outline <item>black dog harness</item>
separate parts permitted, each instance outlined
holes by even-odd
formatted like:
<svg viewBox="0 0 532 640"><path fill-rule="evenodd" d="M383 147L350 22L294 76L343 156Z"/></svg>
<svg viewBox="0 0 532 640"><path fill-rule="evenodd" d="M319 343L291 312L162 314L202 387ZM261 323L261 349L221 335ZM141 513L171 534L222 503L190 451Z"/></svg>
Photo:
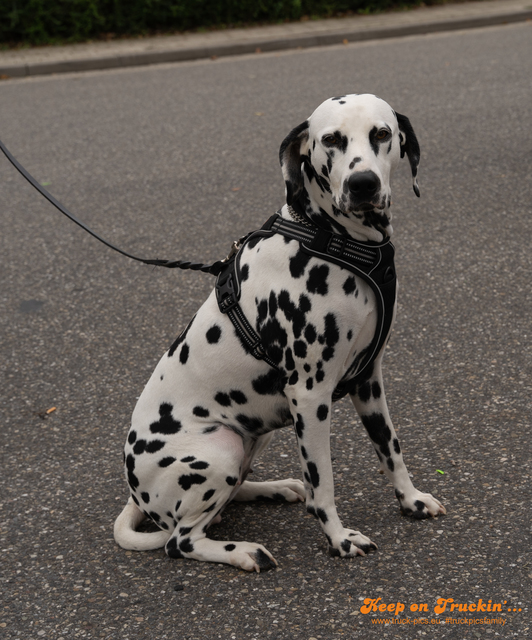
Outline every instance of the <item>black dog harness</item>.
<svg viewBox="0 0 532 640"><path fill-rule="evenodd" d="M220 311L229 317L245 350L253 355L256 359L263 360L272 367L278 370L278 366L268 356L257 333L244 314L239 303L241 288L240 257L246 244L254 239L271 237L276 233L299 242L302 251L327 262L331 262L352 272L368 283L376 297L378 314L376 330L373 339L368 348L361 353L362 357L355 360L334 391L333 399L339 399L351 391L355 381L373 362L385 343L390 332L396 296L396 277L394 265L394 248L389 239L381 244L368 242L364 243L312 226L308 227L296 222L283 219L279 214L274 214L262 228L243 237L235 247L235 253L227 259L218 276L215 288L217 300Z"/></svg>

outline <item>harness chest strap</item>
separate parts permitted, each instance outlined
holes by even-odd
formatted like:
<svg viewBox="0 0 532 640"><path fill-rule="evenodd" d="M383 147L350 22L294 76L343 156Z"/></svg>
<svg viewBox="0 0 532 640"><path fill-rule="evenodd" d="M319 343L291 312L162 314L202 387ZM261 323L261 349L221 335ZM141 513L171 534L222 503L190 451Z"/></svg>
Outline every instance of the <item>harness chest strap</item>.
<svg viewBox="0 0 532 640"><path fill-rule="evenodd" d="M310 228L283 218L275 213L262 228L248 235L244 240L238 252L227 261L217 279L215 290L220 311L229 317L245 349L257 359L263 360L277 370L277 364L272 361L266 353L259 336L245 316L239 304L240 292L240 258L244 247L250 240L263 237L268 238L277 233L299 242L302 251L327 262L331 262L348 270L365 280L373 290L376 298L378 314L376 330L373 339L361 360L355 361L355 370L348 370L333 395L334 400L349 392L349 384L365 370L374 360L385 343L390 331L396 295L396 278L394 264L394 248L389 239L382 244L364 243L314 227Z"/></svg>

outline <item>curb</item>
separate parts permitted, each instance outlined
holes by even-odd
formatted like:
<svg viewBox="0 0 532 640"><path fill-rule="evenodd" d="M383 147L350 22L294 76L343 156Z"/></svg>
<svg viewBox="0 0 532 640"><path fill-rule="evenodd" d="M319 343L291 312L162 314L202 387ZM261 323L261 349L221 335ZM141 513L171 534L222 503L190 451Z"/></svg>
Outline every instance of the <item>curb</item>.
<svg viewBox="0 0 532 640"><path fill-rule="evenodd" d="M120 68L241 55L259 52L268 52L351 43L476 28L521 22L532 19L532 8L493 15L429 21L404 25L392 25L385 27L374 27L363 30L359 29L332 30L321 34L304 34L281 37L258 37L251 42L222 43L210 45L186 47L149 52L136 52L45 62L34 62L5 65L0 64L0 79L17 78L39 75Z"/></svg>

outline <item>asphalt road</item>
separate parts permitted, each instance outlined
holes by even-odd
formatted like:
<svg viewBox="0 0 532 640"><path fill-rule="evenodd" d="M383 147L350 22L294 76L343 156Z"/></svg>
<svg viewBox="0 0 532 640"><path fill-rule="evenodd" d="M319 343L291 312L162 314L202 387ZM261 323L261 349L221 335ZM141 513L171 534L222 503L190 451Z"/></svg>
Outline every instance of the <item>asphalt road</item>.
<svg viewBox="0 0 532 640"><path fill-rule="evenodd" d="M348 92L375 92L410 117L421 143L420 201L413 196L406 164L394 180L394 237L401 288L398 319L385 361L387 397L416 486L437 496L447 506L447 517L414 522L401 516L391 487L379 473L372 447L347 400L335 406L332 443L339 512L346 525L360 529L379 545L378 553L348 561L330 558L318 526L302 505L231 505L212 536L260 541L277 556L277 571L251 575L231 567L167 559L163 551L132 553L115 546L111 528L127 497L120 456L134 403L154 366L213 286L211 276L147 268L111 252L63 217L25 183L4 158L0 158L1 256L1 422L0 635L5 638L206 639L457 638L529 638L531 625L530 436L532 385L531 188L532 140L531 115L532 41L530 23L465 32L221 60L3 82L0 87L1 138L25 166L75 213L116 244L145 256L210 261L224 256L232 239L260 225L282 202L284 192L276 155L281 139L326 97ZM283 431L255 469L257 480L299 475L293 433ZM361 611L366 598L405 605L396 625L381 625L391 613ZM435 616L439 598L453 599L458 609ZM422 621L440 620L437 630Z"/></svg>

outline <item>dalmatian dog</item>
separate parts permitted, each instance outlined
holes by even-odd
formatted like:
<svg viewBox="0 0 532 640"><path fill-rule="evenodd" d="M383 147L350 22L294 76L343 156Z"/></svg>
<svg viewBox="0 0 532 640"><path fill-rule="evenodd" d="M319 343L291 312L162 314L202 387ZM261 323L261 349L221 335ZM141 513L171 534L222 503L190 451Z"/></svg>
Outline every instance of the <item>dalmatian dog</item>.
<svg viewBox="0 0 532 640"><path fill-rule="evenodd" d="M241 281L240 307L259 336L266 353L278 364L276 368L246 352L229 318L219 310L214 291L160 361L136 405L124 452L126 475L130 491L129 501L115 522L115 541L125 549L146 550L164 547L168 556L231 564L251 572L273 568L278 564L266 547L253 542L211 540L205 535L209 526L221 520L220 513L229 502L268 499L306 503L306 509L318 519L332 554L348 558L369 553L377 546L361 532L343 526L336 511L330 449L331 397L339 382L373 339L377 320L375 295L366 281L341 267L302 252L299 242L276 234L245 243L240 257ZM297 211L311 225L363 242L381 242L392 234L390 174L406 154L412 170L414 191L419 195L416 177L420 149L409 121L376 96L353 94L326 100L282 142L280 156L287 201L279 215L291 220ZM379 457L380 469L390 480L403 513L419 519L446 513L439 500L413 487L386 405L381 369L383 347L361 376L355 377L348 392ZM266 448L276 430L291 425L295 430L303 478L254 482L247 479L255 458ZM136 531L145 518L158 526L155 532Z"/></svg>

